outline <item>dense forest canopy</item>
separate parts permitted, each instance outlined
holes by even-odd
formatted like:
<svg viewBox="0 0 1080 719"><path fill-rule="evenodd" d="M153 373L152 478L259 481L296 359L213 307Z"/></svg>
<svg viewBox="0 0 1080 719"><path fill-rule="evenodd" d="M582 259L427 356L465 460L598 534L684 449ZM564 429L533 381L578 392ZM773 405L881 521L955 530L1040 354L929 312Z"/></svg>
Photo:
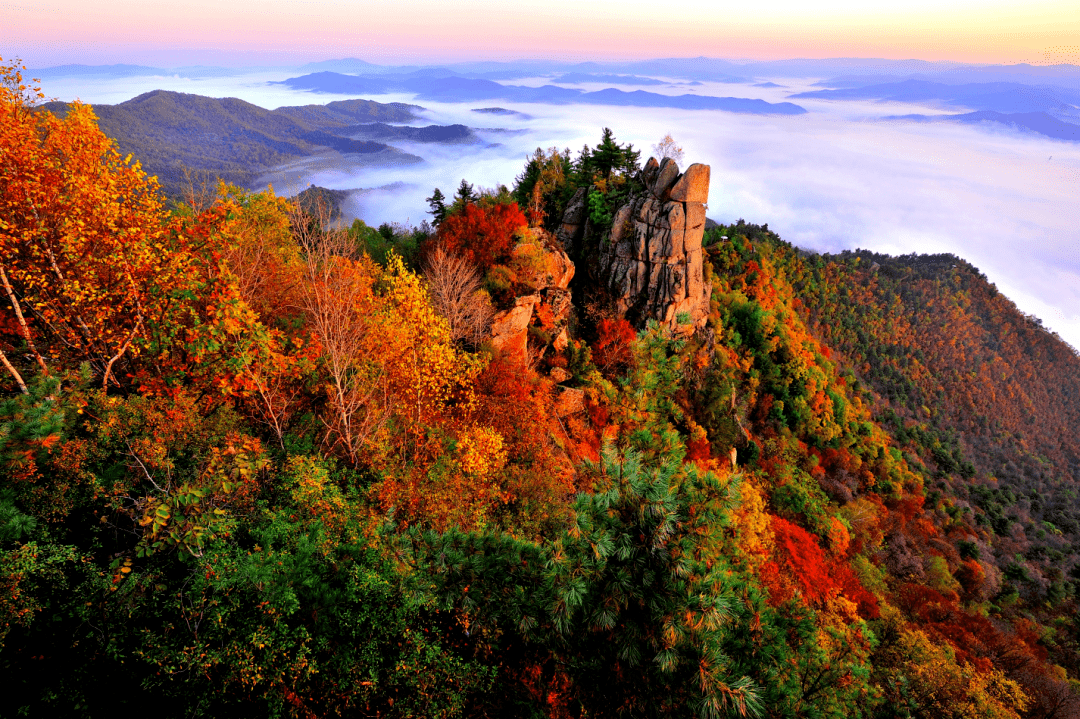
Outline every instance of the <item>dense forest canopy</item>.
<svg viewBox="0 0 1080 719"><path fill-rule="evenodd" d="M704 236L711 301L707 327L687 338L652 322L636 328L614 312L590 272L620 206L643 189L639 152L605 129L598 144L579 151L538 148L512 186L481 190L463 180L453 197L432 192L432 224L416 228L332 223L318 191L295 202L225 184L175 202L100 130L91 108L75 103L54 115L15 65L6 65L0 84L0 668L5 681L0 716L102 716L136 710L161 716L604 717L1072 717L1080 713L1078 368L1076 352L1018 311L971 266L952 257L823 256L800 252L765 227L741 222L710 229ZM561 273L573 301L561 348L541 303L520 356L493 345L490 327ZM575 196L584 203L587 230L569 254L579 269L570 276L546 243Z"/></svg>

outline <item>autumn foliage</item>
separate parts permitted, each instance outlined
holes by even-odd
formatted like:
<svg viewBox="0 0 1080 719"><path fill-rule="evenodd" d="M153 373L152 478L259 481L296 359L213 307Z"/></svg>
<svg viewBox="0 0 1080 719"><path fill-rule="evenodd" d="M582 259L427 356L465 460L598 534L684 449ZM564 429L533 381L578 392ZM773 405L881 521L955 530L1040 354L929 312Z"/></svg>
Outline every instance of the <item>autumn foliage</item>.
<svg viewBox="0 0 1080 719"><path fill-rule="evenodd" d="M149 324L161 318L173 292L191 269L190 255L170 232L155 184L129 158L121 158L110 141L97 129L92 109L77 103L63 121L48 112L36 112L21 100L19 85L0 84L0 158L3 181L0 186L0 279L18 321L20 333L40 365L61 360L90 362L104 384L115 383L116 362L139 352L138 340L146 335Z"/></svg>
<svg viewBox="0 0 1080 719"><path fill-rule="evenodd" d="M593 359L599 369L604 372L619 374L624 371L631 360L631 344L636 337L636 333L631 325L624 319L602 318L597 324L597 338L593 346Z"/></svg>
<svg viewBox="0 0 1080 719"><path fill-rule="evenodd" d="M6 709L29 715L96 715L118 711L176 716L591 717L1075 717L1076 633L1068 512L978 473L961 499L964 454L933 420L955 410L940 403L912 410L910 398L968 385L968 379L936 380L920 360L866 353L857 373L846 357L862 351L850 322L826 329L824 318L840 316L835 286L877 303L880 278L808 264L766 229L738 223L707 254L713 294L708 329L688 339L589 309L572 315L567 340L528 366L492 349L488 326L496 305L533 292L552 268L518 206L495 198L459 198L417 257L385 243L378 252L308 206L223 184L170 206L134 160L119 157L87 107L75 104L63 120L36 106L41 96L7 65L0 86L0 665ZM516 189L538 223L558 216L570 195L600 182L625 194L635 190L636 153L605 131L603 143L572 160L568 152L536 153ZM886 366L912 381L903 401L866 390L862 377ZM600 291L579 271L566 297ZM531 333L556 327L551 308L538 310ZM914 348L915 330L896 326L896 345ZM1066 450L1053 449L1038 466L1066 466ZM875 309L869 329L888 333ZM1070 410L1033 392L1063 417Z"/></svg>
<svg viewBox="0 0 1080 719"><path fill-rule="evenodd" d="M780 517L772 517L771 526L775 541L774 561L763 568L763 575L771 577L772 601L779 603L799 595L808 603L822 606L830 600L841 595L856 604L861 615L870 618L876 618L879 613L877 599L863 587L850 568L842 561L842 557L828 558L816 539L805 530Z"/></svg>
<svg viewBox="0 0 1080 719"><path fill-rule="evenodd" d="M447 217L439 226L437 238L447 252L461 256L484 271L496 264L504 263L509 257L514 246L514 235L528 225L528 220L515 203L505 204L497 203L482 207L469 202L459 213Z"/></svg>

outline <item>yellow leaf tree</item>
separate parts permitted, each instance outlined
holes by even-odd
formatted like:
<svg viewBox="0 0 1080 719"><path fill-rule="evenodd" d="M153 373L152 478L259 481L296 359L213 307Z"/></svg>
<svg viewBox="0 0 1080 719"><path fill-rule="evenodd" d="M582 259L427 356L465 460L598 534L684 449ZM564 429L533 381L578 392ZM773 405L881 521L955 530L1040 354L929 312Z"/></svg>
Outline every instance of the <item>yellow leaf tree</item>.
<svg viewBox="0 0 1080 719"><path fill-rule="evenodd" d="M161 314L170 298L170 286L187 273L191 255L168 246L172 238L155 180L118 154L112 141L99 130L91 107L73 102L64 118L33 105L41 96L39 91L28 92L16 65L0 67L0 232L0 283L23 340L41 371L62 358L89 362L105 386L116 382L116 362L139 351L138 341L153 318ZM21 388L26 386L19 372L5 357L4 364Z"/></svg>

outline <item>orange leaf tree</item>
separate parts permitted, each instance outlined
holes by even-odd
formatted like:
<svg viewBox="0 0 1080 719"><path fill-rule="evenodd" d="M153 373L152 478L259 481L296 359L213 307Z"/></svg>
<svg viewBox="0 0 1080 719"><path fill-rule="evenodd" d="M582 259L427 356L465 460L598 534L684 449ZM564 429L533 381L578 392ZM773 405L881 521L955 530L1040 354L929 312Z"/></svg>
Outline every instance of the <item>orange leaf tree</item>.
<svg viewBox="0 0 1080 719"><path fill-rule="evenodd" d="M169 301L171 288L187 274L192 255L173 246L156 181L117 152L113 143L98 129L92 108L74 102L64 119L33 106L41 93L28 93L17 67L0 68L0 187L0 279L11 308L18 318L22 336L44 371L47 360L65 358L89 362L106 386L114 379L116 362L139 351L138 341L151 318L161 313ZM48 344L39 352L33 338L46 336Z"/></svg>

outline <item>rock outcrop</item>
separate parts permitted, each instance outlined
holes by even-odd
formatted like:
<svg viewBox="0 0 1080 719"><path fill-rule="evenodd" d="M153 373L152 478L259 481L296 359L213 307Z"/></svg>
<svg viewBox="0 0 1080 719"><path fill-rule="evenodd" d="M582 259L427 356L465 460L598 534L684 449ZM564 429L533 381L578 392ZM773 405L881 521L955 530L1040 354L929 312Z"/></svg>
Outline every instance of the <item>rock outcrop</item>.
<svg viewBox="0 0 1080 719"><path fill-rule="evenodd" d="M559 387L557 392L554 410L557 417L562 417L585 411L585 395L584 390L566 387Z"/></svg>
<svg viewBox="0 0 1080 719"><path fill-rule="evenodd" d="M565 252L573 254L584 233L587 210L588 188L582 187L577 189L568 204L562 218L561 224L557 232L556 237Z"/></svg>
<svg viewBox="0 0 1080 719"><path fill-rule="evenodd" d="M692 164L682 174L674 161L666 158L661 164L651 157L640 174L647 190L617 210L610 235L601 245L599 261L600 279L614 299L617 311L639 328L651 318L683 334L690 334L704 326L707 320L711 287L703 281L702 240L706 223L704 202L708 199L710 167L702 164Z"/></svg>
<svg viewBox="0 0 1080 719"><path fill-rule="evenodd" d="M566 327L572 306L569 285L575 274L574 264L555 238L544 229L529 229L527 235L515 249L515 264L528 269L530 277L519 277L530 293L516 297L512 307L494 314L491 328L492 344L524 363L528 362L529 327L536 326L535 337L548 341L561 351L568 341Z"/></svg>

